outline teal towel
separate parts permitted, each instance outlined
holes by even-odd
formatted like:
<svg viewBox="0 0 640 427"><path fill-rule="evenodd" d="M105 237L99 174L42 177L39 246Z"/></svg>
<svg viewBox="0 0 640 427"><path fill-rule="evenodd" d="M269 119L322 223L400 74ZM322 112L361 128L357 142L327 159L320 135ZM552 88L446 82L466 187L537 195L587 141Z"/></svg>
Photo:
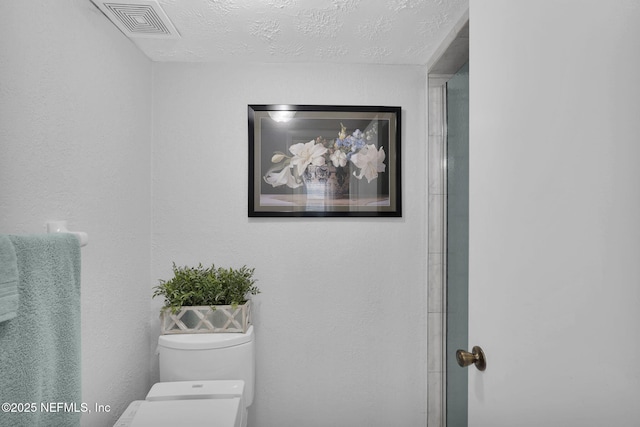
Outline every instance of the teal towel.
<svg viewBox="0 0 640 427"><path fill-rule="evenodd" d="M0 403L16 404L15 409L19 412L0 412L0 427L47 427L51 426L62 427L79 426L82 411L80 365L81 361L80 342L80 248L78 239L74 235L61 233L26 236L9 236L16 251L19 278L18 289L20 300L18 315L11 321L0 323ZM26 409L25 404L32 405Z"/></svg>
<svg viewBox="0 0 640 427"><path fill-rule="evenodd" d="M15 318L18 310L18 269L16 256L14 248L9 236L4 235L0 235L0 322L2 322Z"/></svg>

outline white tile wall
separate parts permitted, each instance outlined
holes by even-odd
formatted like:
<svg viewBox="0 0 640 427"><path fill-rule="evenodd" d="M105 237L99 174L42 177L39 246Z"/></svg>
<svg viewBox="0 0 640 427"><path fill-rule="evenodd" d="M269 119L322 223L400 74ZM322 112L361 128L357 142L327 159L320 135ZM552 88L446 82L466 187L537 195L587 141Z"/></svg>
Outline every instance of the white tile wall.
<svg viewBox="0 0 640 427"><path fill-rule="evenodd" d="M428 372L428 427L441 427L445 426L444 407L445 366L444 361L445 301L444 264L446 254L444 250L444 232L445 184L443 158L446 141L446 126L444 110L445 96L445 89L444 84L445 78L429 79L428 100L429 117L428 178L428 295L428 334L427 338L428 346L427 360Z"/></svg>

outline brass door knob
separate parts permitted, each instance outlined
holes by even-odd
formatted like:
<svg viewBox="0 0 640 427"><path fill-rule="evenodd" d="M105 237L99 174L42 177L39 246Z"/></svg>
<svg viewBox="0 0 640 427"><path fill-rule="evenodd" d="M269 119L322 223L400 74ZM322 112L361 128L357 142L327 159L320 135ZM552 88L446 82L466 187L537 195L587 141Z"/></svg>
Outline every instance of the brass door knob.
<svg viewBox="0 0 640 427"><path fill-rule="evenodd" d="M478 346L473 346L472 353L462 350L457 350L456 355L456 359L459 366L464 367L474 364L478 370L483 371L486 369L486 359L483 350Z"/></svg>

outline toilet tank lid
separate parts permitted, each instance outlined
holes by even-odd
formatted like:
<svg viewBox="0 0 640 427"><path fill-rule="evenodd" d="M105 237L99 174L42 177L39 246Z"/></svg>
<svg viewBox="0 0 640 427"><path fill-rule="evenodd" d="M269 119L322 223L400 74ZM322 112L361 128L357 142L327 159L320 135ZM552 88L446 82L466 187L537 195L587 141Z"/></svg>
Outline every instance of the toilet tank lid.
<svg viewBox="0 0 640 427"><path fill-rule="evenodd" d="M251 324L246 333L206 333L184 334L178 334L160 335L158 343L159 347L163 347L168 348L184 350L201 350L232 347L250 342L253 338L253 327Z"/></svg>

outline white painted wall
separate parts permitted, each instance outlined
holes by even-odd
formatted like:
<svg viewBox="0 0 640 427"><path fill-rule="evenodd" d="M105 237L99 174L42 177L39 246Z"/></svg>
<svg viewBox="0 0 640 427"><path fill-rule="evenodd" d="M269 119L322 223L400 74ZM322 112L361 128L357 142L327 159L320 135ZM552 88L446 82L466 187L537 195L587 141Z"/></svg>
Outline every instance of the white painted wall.
<svg viewBox="0 0 640 427"><path fill-rule="evenodd" d="M639 330L640 278L640 166L640 81L637 74L640 67L640 2L625 0L542 0L514 2L510 0L471 0L470 103L470 345L482 345L489 363L485 373L470 369L470 426L637 426L640 413L637 397L640 369L634 356L640 352Z"/></svg>
<svg viewBox="0 0 640 427"><path fill-rule="evenodd" d="M181 265L214 262L219 266L254 266L263 293L256 297L257 371L256 397L250 413L252 427L273 427L286 425L323 426L422 426L426 424L426 132L425 69L412 66L264 65L234 66L154 63L153 238L153 279L169 278L172 261ZM398 219L248 219L247 214L247 103L402 105L402 136L404 216ZM155 310L151 317L158 324Z"/></svg>
<svg viewBox="0 0 640 427"><path fill-rule="evenodd" d="M83 400L90 404L112 405L112 413L83 415L83 426L109 426L132 399L145 397L149 385L149 343L150 223L151 63L88 1L9 1L0 4L0 233L43 233L45 221L55 219L68 219L70 229L88 232L90 244L82 249L82 360Z"/></svg>

